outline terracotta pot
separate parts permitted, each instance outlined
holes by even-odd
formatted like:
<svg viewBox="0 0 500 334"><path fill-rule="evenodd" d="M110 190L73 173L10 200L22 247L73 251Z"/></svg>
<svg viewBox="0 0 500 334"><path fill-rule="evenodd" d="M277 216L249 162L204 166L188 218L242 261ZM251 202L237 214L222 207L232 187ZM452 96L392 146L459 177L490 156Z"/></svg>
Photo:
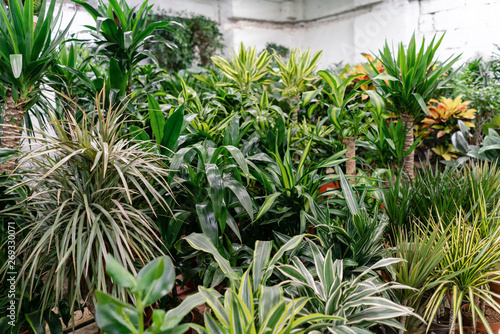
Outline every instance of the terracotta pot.
<svg viewBox="0 0 500 334"><path fill-rule="evenodd" d="M496 282L491 282L489 283L490 289L490 291L498 295L500 295L500 282L498 281L494 281ZM500 297L493 297L496 302L499 303L500 303Z"/></svg>
<svg viewBox="0 0 500 334"><path fill-rule="evenodd" d="M336 189L340 188L339 183L340 182L331 182L329 183L324 185L320 187L319 192L320 194L332 189ZM330 195L327 197L329 198L332 196Z"/></svg>
<svg viewBox="0 0 500 334"><path fill-rule="evenodd" d="M469 304L466 304L461 307L462 312L462 316L464 325L468 326L473 327L473 323L471 318L468 317L465 313L465 311L469 308ZM481 320L476 317L476 330L485 333L487 333L486 327L485 327L481 321ZM489 325L494 333L496 334L500 334L500 322L496 322L494 323L489 323ZM488 305L486 308L489 309Z"/></svg>

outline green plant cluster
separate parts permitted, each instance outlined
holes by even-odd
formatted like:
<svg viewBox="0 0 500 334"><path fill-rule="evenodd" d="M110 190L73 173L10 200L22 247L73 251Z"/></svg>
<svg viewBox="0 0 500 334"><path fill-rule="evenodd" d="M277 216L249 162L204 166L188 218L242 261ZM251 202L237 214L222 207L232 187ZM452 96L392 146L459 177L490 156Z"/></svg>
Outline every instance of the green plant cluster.
<svg viewBox="0 0 500 334"><path fill-rule="evenodd" d="M0 148L0 162L6 171L0 177L0 278L0 332L62 333L63 326L74 326L74 311L87 307L104 333L183 333L189 329L202 333L329 333L434 332L445 319L450 333L466 328L462 310L470 310L474 322L482 322L490 334L486 310L500 312L499 297L491 288L500 277L500 168L495 161L500 140L493 124L482 144L474 148L466 125L450 138L471 159L414 169L412 155L420 142L411 129L429 114L428 101L452 78L447 76L455 59L436 65L434 56L442 38L418 45L415 37L394 51L386 44L361 73L336 73L319 69L321 52L293 49L288 55L272 46L260 53L242 43L228 59L214 54L220 41L213 22L196 16L177 22L197 33L207 31L207 46L195 45L208 53L181 60L200 58L202 69L196 73L159 66L151 45L167 39L171 46L193 51L187 39L175 37L182 27L169 18L158 21L147 1L133 8L123 0L99 1L97 7L77 0L96 20L90 28L94 41L52 40L44 59L20 57L10 49L0 54L0 86L4 93L3 112L15 118L29 113L44 126L34 128L25 120L27 135L17 146ZM57 20L55 16L44 16L32 27L32 1L10 0L10 6L0 5L0 15L14 19L9 27L0 20L0 34L9 46L34 29L46 38ZM15 261L18 274L14 297L7 292L9 226L15 226ZM56 92L50 103L41 90L28 89L20 106L16 93L42 84ZM5 306L13 301L17 304L16 325L11 327ZM21 133L21 128L8 122L2 133ZM37 44L33 39L25 39L24 53ZM44 0L41 6L55 6L55 0ZM191 287L192 296L180 298ZM167 61L179 61L167 55Z"/></svg>
<svg viewBox="0 0 500 334"><path fill-rule="evenodd" d="M163 11L151 15L151 22L160 21L168 21L180 23L173 31L160 30L155 33L156 36L171 42L175 45L173 47L168 44L158 43L148 45L148 49L151 53L155 54L160 67L165 68L172 72L176 72L198 66L207 67L210 63L210 57L214 55L222 52L224 44L222 34L218 23L202 15L188 14L184 12L176 13Z"/></svg>

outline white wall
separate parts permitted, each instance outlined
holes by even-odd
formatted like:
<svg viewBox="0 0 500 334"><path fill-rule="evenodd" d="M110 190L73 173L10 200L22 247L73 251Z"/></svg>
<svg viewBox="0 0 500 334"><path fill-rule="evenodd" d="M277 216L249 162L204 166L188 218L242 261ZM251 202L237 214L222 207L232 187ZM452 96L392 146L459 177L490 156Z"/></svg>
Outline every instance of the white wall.
<svg viewBox="0 0 500 334"><path fill-rule="evenodd" d="M439 55L443 59L453 54L463 53L462 62L478 53L489 56L495 49L494 43L500 44L500 0L251 0L149 0L158 9L192 12L205 15L219 22L229 51L242 41L247 45L253 45L262 50L269 41L292 48L296 47L303 48L311 47L313 51L324 50L320 66L324 67L340 62L356 62L362 60L361 52L375 52L382 47L386 38L390 43L407 42L414 32L420 37L432 38L434 34L446 33ZM93 24L90 16L80 9L72 31L82 31L82 24ZM143 0L129 0L130 5L139 4ZM74 5L65 5L69 12Z"/></svg>

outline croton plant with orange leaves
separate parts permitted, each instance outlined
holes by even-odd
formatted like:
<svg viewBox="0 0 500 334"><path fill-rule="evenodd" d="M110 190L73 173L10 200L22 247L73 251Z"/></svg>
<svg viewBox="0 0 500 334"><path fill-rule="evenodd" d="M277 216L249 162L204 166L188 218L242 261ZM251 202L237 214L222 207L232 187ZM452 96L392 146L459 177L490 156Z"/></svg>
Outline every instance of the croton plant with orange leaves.
<svg viewBox="0 0 500 334"><path fill-rule="evenodd" d="M469 128L476 126L471 122L475 118L477 110L469 107L471 101L463 101L461 96L454 98L439 97L439 100L431 99L427 106L429 112L427 116L416 126L417 136L421 137L424 141L424 146L431 149L435 154L447 160L457 157L454 151L450 141L449 135L458 130L458 121L461 120Z"/></svg>
<svg viewBox="0 0 500 334"><path fill-rule="evenodd" d="M352 69L348 73L352 75L364 74L355 79L352 83L355 84L360 81L370 79L369 72L370 64L365 63L361 63L351 68ZM373 64L375 66L379 73L385 72L384 67L379 60L375 60L373 56L365 53L361 54L367 59L369 63ZM359 86L364 91L371 90L375 90L375 89L371 80L370 83ZM363 95L363 100L369 96Z"/></svg>
<svg viewBox="0 0 500 334"><path fill-rule="evenodd" d="M476 116L476 109L469 108L470 101L462 101L461 95L453 99L444 97L440 97L439 100L431 99L428 104L428 108L429 114L422 121L423 125L420 129L428 131L429 129L432 131L437 130L437 138L440 138L447 134L449 134L458 128L458 120L462 120L469 128L475 125L471 122Z"/></svg>

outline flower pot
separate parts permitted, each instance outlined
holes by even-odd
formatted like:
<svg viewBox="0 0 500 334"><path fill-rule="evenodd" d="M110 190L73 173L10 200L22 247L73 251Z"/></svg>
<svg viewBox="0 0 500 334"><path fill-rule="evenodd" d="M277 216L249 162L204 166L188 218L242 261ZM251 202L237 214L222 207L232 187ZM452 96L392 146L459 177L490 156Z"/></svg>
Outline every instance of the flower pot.
<svg viewBox="0 0 500 334"><path fill-rule="evenodd" d="M333 182L333 181L320 187L319 192L320 194L332 189L336 189L340 188L339 183L340 182ZM327 197L329 198L332 196L330 195Z"/></svg>
<svg viewBox="0 0 500 334"><path fill-rule="evenodd" d="M500 334L500 314L496 312L488 306L486 306L486 318L490 327L495 334ZM462 306L461 310L462 312L462 316L464 325L472 327L474 326L469 310L469 304L467 304ZM485 333L487 333L486 327L484 325L481 321L476 314L476 330Z"/></svg>
<svg viewBox="0 0 500 334"><path fill-rule="evenodd" d="M490 290L490 291L500 296L500 281L489 282ZM494 297L493 295L493 298L496 302L500 304L500 297Z"/></svg>

